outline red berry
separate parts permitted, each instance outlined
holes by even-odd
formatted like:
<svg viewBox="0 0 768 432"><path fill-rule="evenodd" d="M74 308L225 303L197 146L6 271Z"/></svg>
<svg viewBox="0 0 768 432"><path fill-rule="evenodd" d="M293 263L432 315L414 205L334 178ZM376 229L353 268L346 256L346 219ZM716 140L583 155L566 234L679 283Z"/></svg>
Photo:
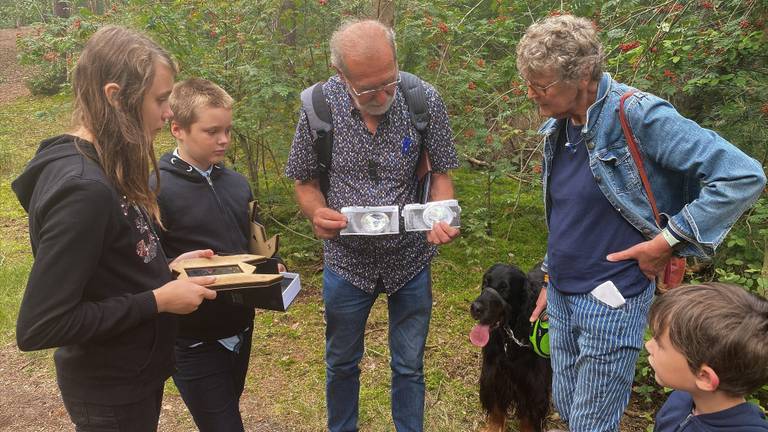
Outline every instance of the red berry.
<svg viewBox="0 0 768 432"><path fill-rule="evenodd" d="M636 40L635 41L631 41L633 42L619 44L619 49L623 52L627 52L632 50L640 46L640 41Z"/></svg>

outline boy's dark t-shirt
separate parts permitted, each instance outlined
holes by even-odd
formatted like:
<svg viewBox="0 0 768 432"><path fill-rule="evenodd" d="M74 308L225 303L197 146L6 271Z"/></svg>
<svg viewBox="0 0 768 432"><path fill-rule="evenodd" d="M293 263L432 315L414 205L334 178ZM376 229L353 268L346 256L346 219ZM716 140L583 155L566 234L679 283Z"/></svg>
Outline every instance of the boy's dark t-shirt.
<svg viewBox="0 0 768 432"><path fill-rule="evenodd" d="M654 432L768 432L768 421L760 409L753 404L746 402L725 410L709 414L693 415L693 399L689 393L682 391L673 391L657 414L655 423Z"/></svg>
<svg viewBox="0 0 768 432"><path fill-rule="evenodd" d="M173 258L185 252L200 249L211 249L218 254L233 254L248 253L250 227L248 203L253 199L248 181L241 175L218 164L213 166L210 175L210 183L195 169L180 158L169 152L161 157L159 164L161 186L158 198L164 230L160 234L162 246L169 257ZM233 303L230 296L220 294L217 299L204 301L196 312L179 317L179 337L203 341L212 341L236 335L253 324L254 309ZM149 181L154 184L154 174Z"/></svg>

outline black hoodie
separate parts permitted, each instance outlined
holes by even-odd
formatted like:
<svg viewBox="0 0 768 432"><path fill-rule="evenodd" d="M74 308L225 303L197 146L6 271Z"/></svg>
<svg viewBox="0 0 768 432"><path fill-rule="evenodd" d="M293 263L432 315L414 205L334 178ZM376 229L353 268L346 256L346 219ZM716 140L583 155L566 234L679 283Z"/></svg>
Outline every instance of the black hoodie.
<svg viewBox="0 0 768 432"><path fill-rule="evenodd" d="M34 261L20 309L16 330L18 347L23 351L59 347L54 356L59 384L63 396L88 402L115 405L135 402L156 391L173 371L173 343L176 327L176 318L169 314L159 314L152 290L172 280L167 262L144 212L126 201L109 182L97 160L93 145L68 134L42 141L35 157L11 186L29 215L29 228Z"/></svg>
<svg viewBox="0 0 768 432"><path fill-rule="evenodd" d="M252 194L247 180L241 175L218 164L213 166L210 176L210 183L200 173L187 163L171 153L165 153L159 161L160 179L160 189L158 201L165 230L160 232L161 242L167 255L172 258L188 251L208 248L219 254L232 254L247 253L250 232L248 203L252 200ZM179 337L204 341L211 341L235 335L253 325L254 309L233 303L229 295L220 295L214 300L205 300L194 313L180 317ZM150 183L154 186L155 176L150 175Z"/></svg>

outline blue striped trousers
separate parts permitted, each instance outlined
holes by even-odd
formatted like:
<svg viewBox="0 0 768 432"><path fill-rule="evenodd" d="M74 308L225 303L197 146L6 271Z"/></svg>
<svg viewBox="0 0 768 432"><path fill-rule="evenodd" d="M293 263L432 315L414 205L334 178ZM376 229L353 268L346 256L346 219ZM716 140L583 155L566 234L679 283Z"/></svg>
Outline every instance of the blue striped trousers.
<svg viewBox="0 0 768 432"><path fill-rule="evenodd" d="M629 401L637 358L642 346L648 311L654 295L654 281L646 290L637 296L626 299L626 303L618 308L613 308L601 302L591 294L565 295L552 287L548 290L547 309L550 325L551 360L553 371L553 397L555 407L572 432L613 432L619 430L619 421Z"/></svg>

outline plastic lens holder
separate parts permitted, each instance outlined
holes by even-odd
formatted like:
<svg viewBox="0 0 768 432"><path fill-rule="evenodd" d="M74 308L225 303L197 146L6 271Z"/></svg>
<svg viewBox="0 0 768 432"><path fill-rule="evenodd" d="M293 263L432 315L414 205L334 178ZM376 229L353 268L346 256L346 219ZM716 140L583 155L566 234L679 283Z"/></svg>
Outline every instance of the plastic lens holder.
<svg viewBox="0 0 768 432"><path fill-rule="evenodd" d="M339 211L347 217L348 223L347 227L340 231L340 235L378 235L399 234L399 210L398 206L378 206L374 207L344 207Z"/></svg>
<svg viewBox="0 0 768 432"><path fill-rule="evenodd" d="M433 225L438 222L444 222L454 227L460 227L460 216L461 210L457 200L433 201L425 204L409 204L403 207L403 216L405 220L405 227L406 231L427 231L431 230Z"/></svg>

